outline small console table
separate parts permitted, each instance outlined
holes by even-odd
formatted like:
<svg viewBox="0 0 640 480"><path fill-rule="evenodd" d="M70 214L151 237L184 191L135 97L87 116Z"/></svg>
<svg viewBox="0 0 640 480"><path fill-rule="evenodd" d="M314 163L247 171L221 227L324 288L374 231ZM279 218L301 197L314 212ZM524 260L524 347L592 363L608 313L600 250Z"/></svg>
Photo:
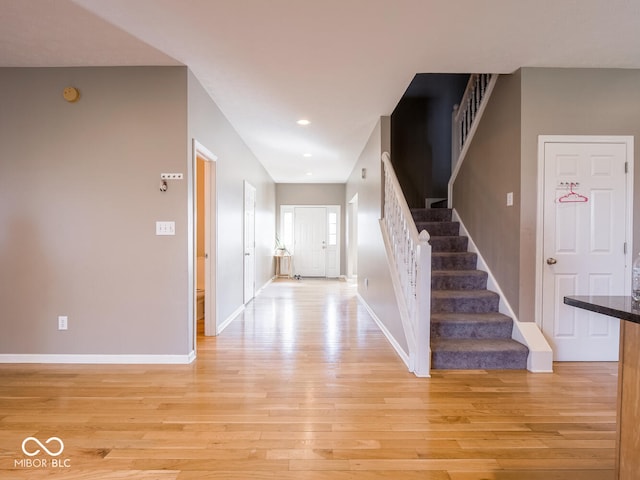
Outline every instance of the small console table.
<svg viewBox="0 0 640 480"><path fill-rule="evenodd" d="M640 430L638 426L640 422L640 303L636 302L629 296L568 296L564 298L564 303L568 305L621 319L618 387L617 404L616 467L616 478L620 480L637 480L640 470Z"/></svg>

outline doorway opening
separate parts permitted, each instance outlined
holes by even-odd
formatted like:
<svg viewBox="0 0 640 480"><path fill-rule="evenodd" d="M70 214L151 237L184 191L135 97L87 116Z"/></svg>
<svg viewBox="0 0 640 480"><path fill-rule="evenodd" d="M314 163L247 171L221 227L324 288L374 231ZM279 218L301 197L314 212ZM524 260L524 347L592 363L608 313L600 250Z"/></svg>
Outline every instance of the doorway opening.
<svg viewBox="0 0 640 480"><path fill-rule="evenodd" d="M244 268L243 272L244 282L244 303L245 305L255 297L255 273L256 269L255 254L255 221L256 199L256 188L245 180L244 185Z"/></svg>
<svg viewBox="0 0 640 480"><path fill-rule="evenodd" d="M190 258L193 268L190 289L194 350L196 346L198 335L212 336L216 335L216 304L215 300L216 282L216 213L217 209L216 200L216 163L217 157L201 144L194 139L193 144L193 193L192 197L193 235Z"/></svg>
<svg viewBox="0 0 640 480"><path fill-rule="evenodd" d="M336 278L340 276L341 209L340 205L281 205L280 225L281 239L292 255L294 278L307 277L317 277Z"/></svg>
<svg viewBox="0 0 640 480"><path fill-rule="evenodd" d="M347 278L350 280L357 280L357 268L358 260L357 256L358 236L358 194L355 194L348 204L347 211L347 235L346 239L347 257Z"/></svg>

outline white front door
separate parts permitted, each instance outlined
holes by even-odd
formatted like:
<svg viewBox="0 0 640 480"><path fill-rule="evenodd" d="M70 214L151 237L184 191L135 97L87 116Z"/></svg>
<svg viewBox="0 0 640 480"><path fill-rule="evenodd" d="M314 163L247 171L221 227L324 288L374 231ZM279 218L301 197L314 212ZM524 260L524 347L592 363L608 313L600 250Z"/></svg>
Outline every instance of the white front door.
<svg viewBox="0 0 640 480"><path fill-rule="evenodd" d="M326 207L295 207L294 212L294 267L296 275L312 277L322 277L326 276L325 258L326 254Z"/></svg>
<svg viewBox="0 0 640 480"><path fill-rule="evenodd" d="M568 142L553 141L553 137L541 137L539 145L543 155L543 224L542 269L542 329L554 352L554 361L618 361L619 325L620 320L568 306L563 303L564 295L628 295L629 256L626 252L626 242L630 241L628 192L631 187L628 183L630 176L625 173L630 147L625 141L600 142L587 140Z"/></svg>
<svg viewBox="0 0 640 480"><path fill-rule="evenodd" d="M255 294L255 215L256 189L252 185L245 181L244 186L244 302L245 304L254 298Z"/></svg>

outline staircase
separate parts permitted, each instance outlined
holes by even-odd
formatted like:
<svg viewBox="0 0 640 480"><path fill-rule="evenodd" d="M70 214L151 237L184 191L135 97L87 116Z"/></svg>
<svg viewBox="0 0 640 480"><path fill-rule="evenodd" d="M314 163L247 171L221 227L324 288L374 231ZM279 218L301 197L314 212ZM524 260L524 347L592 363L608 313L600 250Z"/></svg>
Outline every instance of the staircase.
<svg viewBox="0 0 640 480"><path fill-rule="evenodd" d="M467 251L468 238L459 234L459 223L451 221L452 213L450 209L437 208L433 209L412 209L411 212L418 231L427 230L431 237L430 242L432 248L431 307L431 369L527 369L528 348L512 339L513 319L498 312L499 295L487 289L487 273L476 269L478 255Z"/></svg>

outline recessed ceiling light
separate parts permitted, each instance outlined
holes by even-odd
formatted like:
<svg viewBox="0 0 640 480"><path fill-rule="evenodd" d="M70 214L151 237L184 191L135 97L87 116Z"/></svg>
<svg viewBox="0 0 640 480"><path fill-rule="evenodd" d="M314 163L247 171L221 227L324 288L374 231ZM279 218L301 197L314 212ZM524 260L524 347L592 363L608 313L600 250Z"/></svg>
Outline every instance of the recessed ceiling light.
<svg viewBox="0 0 640 480"><path fill-rule="evenodd" d="M307 172L306 175L308 176L312 176L312 172Z"/></svg>
<svg viewBox="0 0 640 480"><path fill-rule="evenodd" d="M296 122L298 125L305 126L309 125L311 122L309 120L305 119L301 119Z"/></svg>
<svg viewBox="0 0 640 480"><path fill-rule="evenodd" d="M303 156L307 158L312 157L312 154L310 153L304 153Z"/></svg>

